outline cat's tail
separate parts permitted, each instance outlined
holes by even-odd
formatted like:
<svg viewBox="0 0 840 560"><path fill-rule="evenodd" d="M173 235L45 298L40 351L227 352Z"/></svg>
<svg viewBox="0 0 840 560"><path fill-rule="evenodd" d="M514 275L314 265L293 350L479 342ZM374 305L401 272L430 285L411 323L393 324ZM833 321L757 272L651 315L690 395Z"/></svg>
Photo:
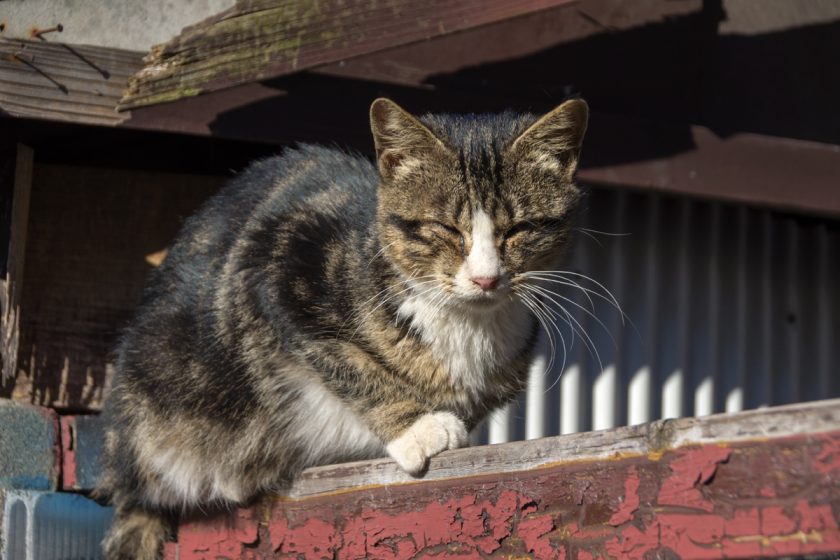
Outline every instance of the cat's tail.
<svg viewBox="0 0 840 560"><path fill-rule="evenodd" d="M172 530L173 522L166 515L138 508L124 510L118 509L111 526L102 544L106 560L158 560L162 558L164 544L169 537Z"/></svg>

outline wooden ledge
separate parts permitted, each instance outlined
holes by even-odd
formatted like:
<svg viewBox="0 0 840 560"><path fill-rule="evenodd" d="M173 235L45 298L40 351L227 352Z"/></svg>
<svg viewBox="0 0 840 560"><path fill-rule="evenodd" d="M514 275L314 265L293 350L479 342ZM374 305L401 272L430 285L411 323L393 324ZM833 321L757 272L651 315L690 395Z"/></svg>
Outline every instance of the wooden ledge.
<svg viewBox="0 0 840 560"><path fill-rule="evenodd" d="M226 558L510 558L567 559L671 557L694 558L747 558L840 553L840 399L736 414L653 422L646 425L447 452L435 458L423 480L404 475L387 459L308 469L284 496L269 496L256 505L227 514L186 519L179 528L177 542L166 544L167 559Z"/></svg>
<svg viewBox="0 0 840 560"><path fill-rule="evenodd" d="M840 431L840 399L754 410L735 414L717 414L705 417L659 420L650 423L607 430L461 449L445 452L432 459L427 473L421 478L414 478L404 472L390 459L354 462L307 469L283 497L290 499L299 499L378 486L421 483L467 477L526 471L568 464L640 457L656 458L666 451L692 445L733 443L824 432Z"/></svg>

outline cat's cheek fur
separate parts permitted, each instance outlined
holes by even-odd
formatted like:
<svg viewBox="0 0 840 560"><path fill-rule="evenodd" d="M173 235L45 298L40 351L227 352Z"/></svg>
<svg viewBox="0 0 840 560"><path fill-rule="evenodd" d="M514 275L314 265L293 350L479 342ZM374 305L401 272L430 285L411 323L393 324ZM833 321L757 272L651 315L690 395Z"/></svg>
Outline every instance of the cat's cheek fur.
<svg viewBox="0 0 840 560"><path fill-rule="evenodd" d="M386 449L389 454L400 466L403 470L412 475L419 475L425 470L429 458L445 450L458 448L466 445L468 438L467 430L463 422L456 416L449 412L436 412L423 415L417 420L402 434L387 445Z"/></svg>

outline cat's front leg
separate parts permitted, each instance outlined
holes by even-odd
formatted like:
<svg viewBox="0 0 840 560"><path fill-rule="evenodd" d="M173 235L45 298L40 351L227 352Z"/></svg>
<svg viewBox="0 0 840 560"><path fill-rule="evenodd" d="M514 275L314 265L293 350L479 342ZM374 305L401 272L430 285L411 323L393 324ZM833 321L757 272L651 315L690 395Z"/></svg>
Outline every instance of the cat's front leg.
<svg viewBox="0 0 840 560"><path fill-rule="evenodd" d="M464 422L451 412L442 411L423 414L401 434L387 444L386 449L390 456L407 472L412 475L419 475L426 469L429 458L445 450L458 448L466 445L468 440L468 433Z"/></svg>

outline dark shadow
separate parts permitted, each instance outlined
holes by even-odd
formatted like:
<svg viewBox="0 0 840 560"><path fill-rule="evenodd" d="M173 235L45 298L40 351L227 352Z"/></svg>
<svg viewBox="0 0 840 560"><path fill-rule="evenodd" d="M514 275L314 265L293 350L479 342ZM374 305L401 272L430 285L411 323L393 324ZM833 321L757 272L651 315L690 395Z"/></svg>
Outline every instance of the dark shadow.
<svg viewBox="0 0 840 560"><path fill-rule="evenodd" d="M738 132L750 132L840 144L840 113L834 109L840 94L840 20L757 35L720 35L717 26L727 18L719 0L705 2L701 12L617 33L606 32L549 49L532 56L481 66L428 80L439 90L491 91L498 96L516 98L523 89L540 88L557 100L569 87L586 98L596 111L680 124L687 123L707 126L723 137Z"/></svg>
<svg viewBox="0 0 840 560"><path fill-rule="evenodd" d="M840 91L840 21L748 36L720 35L717 28L726 18L720 0L709 0L698 12L623 31L610 30L517 59L480 65L450 74L431 76L423 87L410 87L304 73L263 82L279 94L220 113L208 125L213 134L282 143L301 141L342 144L369 154L372 148L366 115L372 98L390 96L412 111L476 112L512 110L544 112L571 95L584 96L594 110L582 167L592 167L663 158L695 148L688 124L707 126L720 136L748 132L840 144L840 112L834 110Z"/></svg>

